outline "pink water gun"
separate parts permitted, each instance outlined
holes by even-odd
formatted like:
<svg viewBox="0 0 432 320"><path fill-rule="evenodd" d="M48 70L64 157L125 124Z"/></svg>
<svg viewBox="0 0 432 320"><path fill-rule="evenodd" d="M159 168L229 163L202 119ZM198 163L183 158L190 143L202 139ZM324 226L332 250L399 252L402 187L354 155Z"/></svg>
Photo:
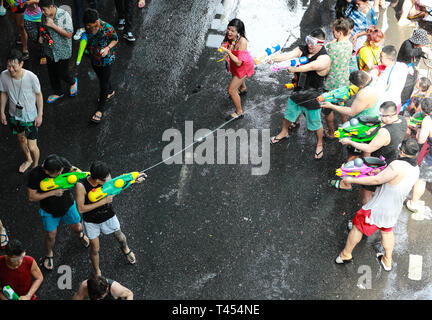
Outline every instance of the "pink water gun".
<svg viewBox="0 0 432 320"><path fill-rule="evenodd" d="M380 156L379 158L375 157L360 157L343 164L341 167L336 170L336 175L340 177L349 176L356 178L360 177L364 177L377 174L380 172L373 172L379 169L380 171L384 170L387 165L384 157Z"/></svg>

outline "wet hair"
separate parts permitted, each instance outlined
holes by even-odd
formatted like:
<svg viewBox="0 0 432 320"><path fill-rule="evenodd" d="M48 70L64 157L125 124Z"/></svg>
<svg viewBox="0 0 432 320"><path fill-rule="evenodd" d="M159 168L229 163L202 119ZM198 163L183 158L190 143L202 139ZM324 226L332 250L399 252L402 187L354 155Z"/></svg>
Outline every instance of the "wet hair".
<svg viewBox="0 0 432 320"><path fill-rule="evenodd" d="M312 33L311 31L310 36L320 40L325 40L325 34L323 30L319 28L312 30Z"/></svg>
<svg viewBox="0 0 432 320"><path fill-rule="evenodd" d="M387 45L382 48L382 52L386 54L386 56L394 61L396 61L398 52L397 51L396 47L392 45Z"/></svg>
<svg viewBox="0 0 432 320"><path fill-rule="evenodd" d="M9 53L8 58L7 56L7 61L13 61L17 60L19 64L20 63L23 61L22 58L22 56L23 56L21 51L16 49L12 49Z"/></svg>
<svg viewBox="0 0 432 320"><path fill-rule="evenodd" d="M332 24L332 28L337 31L340 32L342 32L344 36L347 36L350 29L349 26L348 22L343 18L337 18Z"/></svg>
<svg viewBox="0 0 432 320"><path fill-rule="evenodd" d="M379 108L381 111L381 109L385 112L392 112L396 113L397 111L397 105L392 101L387 101L383 103L382 103Z"/></svg>
<svg viewBox="0 0 432 320"><path fill-rule="evenodd" d="M353 84L359 87L367 85L370 80L370 76L365 72L361 70L352 71L349 77L349 81Z"/></svg>
<svg viewBox="0 0 432 320"><path fill-rule="evenodd" d="M110 173L110 171L108 167L105 162L99 161L95 161L91 164L90 171L90 175L93 179L97 179L102 180L106 178Z"/></svg>
<svg viewBox="0 0 432 320"><path fill-rule="evenodd" d="M94 23L99 19L99 15L98 11L94 9L89 8L85 10L83 16L83 23L86 25L90 23Z"/></svg>
<svg viewBox="0 0 432 320"><path fill-rule="evenodd" d="M419 80L418 85L419 83L419 87L422 92L426 92L430 87L432 83L431 82L427 77L421 77Z"/></svg>
<svg viewBox="0 0 432 320"><path fill-rule="evenodd" d="M355 23L353 19L349 17L346 17L345 19L347 22L350 30L354 29Z"/></svg>
<svg viewBox="0 0 432 320"><path fill-rule="evenodd" d="M372 42L375 43L376 43L384 39L384 33L379 29L374 26L372 26L368 28L366 32L367 32L367 38L366 43L370 46Z"/></svg>
<svg viewBox="0 0 432 320"><path fill-rule="evenodd" d="M41 8L49 8L51 6L55 6L54 1L55 0L39 0L38 6Z"/></svg>
<svg viewBox="0 0 432 320"><path fill-rule="evenodd" d="M108 282L104 277L100 276L93 275L92 277L87 280L88 294L90 300L96 300L101 298L107 291L108 286Z"/></svg>
<svg viewBox="0 0 432 320"><path fill-rule="evenodd" d="M401 151L405 153L408 157L413 158L415 158L418 154L420 150L420 147L416 139L412 138L408 138L408 139L402 141L400 148Z"/></svg>
<svg viewBox="0 0 432 320"><path fill-rule="evenodd" d="M236 28L240 36L246 38L245 29L244 23L239 19L235 18L228 23L228 27L232 26Z"/></svg>
<svg viewBox="0 0 432 320"><path fill-rule="evenodd" d="M10 257L14 256L18 256L22 255L25 251L22 244L19 240L15 239L11 239L6 246L5 251L6 255Z"/></svg>
<svg viewBox="0 0 432 320"><path fill-rule="evenodd" d="M427 97L423 99L422 98L420 105L423 112L427 114L431 114L432 112L432 98Z"/></svg>
<svg viewBox="0 0 432 320"><path fill-rule="evenodd" d="M59 172L63 167L63 164L59 156L55 154L52 154L48 156L43 163L42 168L46 170L51 173Z"/></svg>

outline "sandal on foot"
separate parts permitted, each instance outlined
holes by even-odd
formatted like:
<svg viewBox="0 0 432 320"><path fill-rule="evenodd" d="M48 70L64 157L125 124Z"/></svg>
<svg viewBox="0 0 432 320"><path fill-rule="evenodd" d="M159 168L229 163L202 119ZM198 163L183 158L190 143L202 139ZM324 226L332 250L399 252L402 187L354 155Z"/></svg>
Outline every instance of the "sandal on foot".
<svg viewBox="0 0 432 320"><path fill-rule="evenodd" d="M81 233L81 234L79 238L81 242L82 245L86 248L88 248L90 244L90 242L87 236L82 232Z"/></svg>
<svg viewBox="0 0 432 320"><path fill-rule="evenodd" d="M107 95L106 102L110 101L113 97L115 95L115 91L114 90L109 94ZM98 103L100 102L100 98L97 99Z"/></svg>
<svg viewBox="0 0 432 320"><path fill-rule="evenodd" d="M63 93L62 95L57 96L53 95L50 95L47 100L47 103L50 104L51 104L64 97Z"/></svg>
<svg viewBox="0 0 432 320"><path fill-rule="evenodd" d="M242 91L242 90L239 89L238 92L240 97L241 96L246 95L248 91L247 90L247 89Z"/></svg>
<svg viewBox="0 0 432 320"><path fill-rule="evenodd" d="M5 249L5 248L9 241L9 238L8 237L6 228L3 227L4 233L2 233L0 234L0 247L1 249ZM3 237L3 240L1 240L2 239Z"/></svg>
<svg viewBox="0 0 432 320"><path fill-rule="evenodd" d="M318 152L315 152L314 159L317 160L317 161L322 159L323 157L323 147L320 152L316 153Z"/></svg>
<svg viewBox="0 0 432 320"><path fill-rule="evenodd" d="M329 184L333 187L334 187L339 190L350 191L352 191L352 187L348 189L344 188L341 188L340 185L342 180L332 179L334 180L330 180Z"/></svg>
<svg viewBox="0 0 432 320"><path fill-rule="evenodd" d="M229 115L225 118L226 121L235 120L242 119L244 117L243 113L239 115L240 114L234 113Z"/></svg>
<svg viewBox="0 0 432 320"><path fill-rule="evenodd" d="M408 200L405 200L403 204L406 209L411 213L417 213L418 211L418 209L414 209L414 208L408 205Z"/></svg>
<svg viewBox="0 0 432 320"><path fill-rule="evenodd" d="M53 269L53 256L49 257L50 256L45 256L43 260L42 266L48 271L52 271ZM45 263L48 259L48 264L46 265Z"/></svg>
<svg viewBox="0 0 432 320"><path fill-rule="evenodd" d="M289 135L288 135L286 136L285 136L281 138L277 138L277 136L275 136L271 137L270 142L270 144L276 144L284 140L289 138Z"/></svg>
<svg viewBox="0 0 432 320"><path fill-rule="evenodd" d="M139 0L138 3L138 7L140 8L144 8L145 4L145 0Z"/></svg>
<svg viewBox="0 0 432 320"><path fill-rule="evenodd" d="M78 82L77 78L75 78L75 82L73 86L72 84L72 88L70 88L70 95L68 96L72 97L77 95L78 91Z"/></svg>
<svg viewBox="0 0 432 320"><path fill-rule="evenodd" d="M391 266L389 267L385 264L383 260L384 256L384 254L382 253L377 253L377 258L380 264L384 269L384 270L388 272L392 270L392 267Z"/></svg>
<svg viewBox="0 0 432 320"><path fill-rule="evenodd" d="M337 255L339 256L335 259L335 263L340 264L345 264L349 263L353 261L353 258L346 260L342 259L340 255Z"/></svg>
<svg viewBox="0 0 432 320"><path fill-rule="evenodd" d="M93 123L97 123L97 124L101 122L103 114L102 115L102 112L100 116L95 113L91 119L91 120Z"/></svg>
<svg viewBox="0 0 432 320"><path fill-rule="evenodd" d="M136 263L136 260L134 255L132 251L130 249L128 253L124 253L130 265L131 263L132 265Z"/></svg>

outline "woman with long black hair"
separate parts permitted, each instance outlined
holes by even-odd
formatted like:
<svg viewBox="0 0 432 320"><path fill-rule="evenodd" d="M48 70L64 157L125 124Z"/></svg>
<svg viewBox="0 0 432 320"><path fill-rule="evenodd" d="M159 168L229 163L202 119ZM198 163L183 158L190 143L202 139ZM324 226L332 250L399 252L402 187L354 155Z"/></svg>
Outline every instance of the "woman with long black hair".
<svg viewBox="0 0 432 320"><path fill-rule="evenodd" d="M226 34L219 50L225 54L229 63L229 70L232 75L232 79L228 87L228 92L235 106L236 111L226 117L227 120L243 118L243 113L240 96L247 92L245 81L247 77L251 77L254 73L254 60L247 50L247 40L245 34L245 28L243 22L238 19L233 19L228 23Z"/></svg>

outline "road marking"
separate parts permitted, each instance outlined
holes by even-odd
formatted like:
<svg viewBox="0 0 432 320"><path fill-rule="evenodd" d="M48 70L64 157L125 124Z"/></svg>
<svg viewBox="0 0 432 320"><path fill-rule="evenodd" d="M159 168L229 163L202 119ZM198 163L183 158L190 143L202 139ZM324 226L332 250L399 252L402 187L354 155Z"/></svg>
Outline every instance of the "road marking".
<svg viewBox="0 0 432 320"><path fill-rule="evenodd" d="M408 278L412 280L421 280L422 276L422 267L423 257L420 255L414 255L410 254L409 263L409 271Z"/></svg>

